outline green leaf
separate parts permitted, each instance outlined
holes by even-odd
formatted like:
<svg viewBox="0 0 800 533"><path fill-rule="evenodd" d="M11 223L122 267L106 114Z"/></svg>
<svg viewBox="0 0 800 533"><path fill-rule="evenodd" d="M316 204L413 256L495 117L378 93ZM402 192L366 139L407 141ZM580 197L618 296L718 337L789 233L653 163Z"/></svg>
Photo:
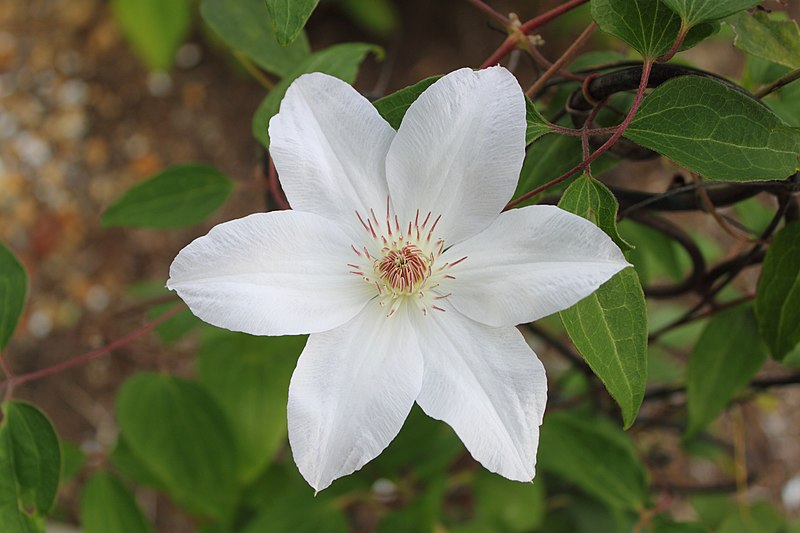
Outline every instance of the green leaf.
<svg viewBox="0 0 800 533"><path fill-rule="evenodd" d="M625 428L630 427L635 419L642 401L647 379L647 315L644 295L636 272L631 268L625 268L588 297L559 314L570 338L593 371L601 380L610 394L620 406Z"/></svg>
<svg viewBox="0 0 800 533"><path fill-rule="evenodd" d="M251 498L257 501L256 516L241 529L241 533L286 532L299 533L345 533L350 530L346 516L338 507L328 491L315 495L297 471L293 464L285 466L281 465L273 465L259 481L259 494Z"/></svg>
<svg viewBox="0 0 800 533"><path fill-rule="evenodd" d="M407 110L420 94L442 76L431 76L420 81L413 85L409 86L377 100L373 104L376 108L381 116L397 131Z"/></svg>
<svg viewBox="0 0 800 533"><path fill-rule="evenodd" d="M688 256L678 243L664 234L647 226L635 222L629 219L624 219L618 226L620 232L624 239L635 247L626 253L626 257L634 266L643 285L647 285L653 280L668 277L674 281L679 281L683 275L683 269L681 265L681 259L685 257L688 262Z"/></svg>
<svg viewBox="0 0 800 533"><path fill-rule="evenodd" d="M236 449L231 430L221 409L209 394L196 384L170 376L143 372L126 381L121 388L116 401L116 413L123 437L138 460L161 481L174 501L193 514L222 520L228 516L235 499L235 459Z"/></svg>
<svg viewBox="0 0 800 533"><path fill-rule="evenodd" d="M708 323L695 346L689 359L686 375L688 417L687 438L693 436L719 415L731 398L755 376L767 357L758 333L758 327L750 305L743 305L729 309L718 314Z"/></svg>
<svg viewBox="0 0 800 533"><path fill-rule="evenodd" d="M167 70L172 67L177 49L181 45L189 30L191 19L191 6L189 0L112 0L111 5L113 15L123 34L148 68L155 70Z"/></svg>
<svg viewBox="0 0 800 533"><path fill-rule="evenodd" d="M268 150L269 146L268 124L271 118L278 112L280 104L288 88L295 79L303 74L313 72L321 72L339 78L348 83L353 83L356 77L359 66L369 52L373 52L378 56L382 55L382 49L374 45L363 43L344 43L327 48L313 54L294 66L292 70L282 78L263 100L256 111L253 120L253 134Z"/></svg>
<svg viewBox="0 0 800 533"><path fill-rule="evenodd" d="M757 288L755 306L755 311L761 336L766 343L775 359L781 360L800 343L800 267L800 222L795 222L786 226L775 235L766 255Z"/></svg>
<svg viewBox="0 0 800 533"><path fill-rule="evenodd" d="M658 517L653 524L653 533L706 533L709 531L704 527L698 523L680 522L676 522L666 518Z"/></svg>
<svg viewBox="0 0 800 533"><path fill-rule="evenodd" d="M774 507L769 502L763 501L754 503L746 512L740 511L736 512L728 516L722 523L716 533L784 533L785 529L786 521L785 517Z"/></svg>
<svg viewBox="0 0 800 533"><path fill-rule="evenodd" d="M646 471L637 457L630 439L614 425L599 417L585 417L564 411L547 414L542 427L538 454L540 467L561 477L576 485L588 494L613 507L635 510L643 509L647 502Z"/></svg>
<svg viewBox="0 0 800 533"><path fill-rule="evenodd" d="M740 11L750 8L760 3L763 0L661 0L673 10L678 13L685 22L686 26L690 27L702 22L707 22L721 19Z"/></svg>
<svg viewBox="0 0 800 533"><path fill-rule="evenodd" d="M238 471L240 480L247 483L256 478L269 463L279 447L284 441L287 429L286 414L288 384L299 355L305 343L305 337L257 337L240 333L226 332L204 344L197 361L197 372L200 383L209 391L226 413L238 445L239 467Z"/></svg>
<svg viewBox="0 0 800 533"><path fill-rule="evenodd" d="M392 0L339 0L339 6L343 10L352 18L354 22L369 32L381 37L387 37L397 28L399 16Z"/></svg>
<svg viewBox="0 0 800 533"><path fill-rule="evenodd" d="M604 231L625 252L633 247L619 235L617 227L617 219L618 203L613 194L599 181L584 173L569 186L562 196L559 202L559 207L588 219Z"/></svg>
<svg viewBox="0 0 800 533"><path fill-rule="evenodd" d="M681 19L677 14L659 0L593 0L590 4L593 19L603 31L619 38L634 48L646 58L655 59L667 53L673 45L681 30ZM681 49L689 48L717 31L717 26L710 24L700 24L691 29L686 36Z"/></svg>
<svg viewBox="0 0 800 533"><path fill-rule="evenodd" d="M425 479L439 476L455 458L457 454L463 451L463 446L451 428L446 424L425 415L419 407L414 405L398 435L380 455L365 467L373 478L383 477L388 478L399 477L411 469L415 477ZM424 440L426 444L423 448L417 444Z"/></svg>
<svg viewBox="0 0 800 533"><path fill-rule="evenodd" d="M26 273L22 265L9 249L0 242L0 352L5 348L16 327L23 310L26 298L28 282Z"/></svg>
<svg viewBox="0 0 800 533"><path fill-rule="evenodd" d="M441 521L443 499L447 488L445 477L441 475L422 487L416 487L416 493L413 500L398 510L389 513L379 522L377 533L406 533L410 531L433 533L437 531L437 526ZM448 532L457 533L457 529L449 527Z"/></svg>
<svg viewBox="0 0 800 533"><path fill-rule="evenodd" d="M772 111L750 98L718 81L698 76L682 76L666 82L645 98L634 120L626 131L625 136L638 143L662 154L691 170L713 179L739 181L783 179L795 172L800 152L800 134L786 126Z"/></svg>
<svg viewBox="0 0 800 533"><path fill-rule="evenodd" d="M11 401L2 404L3 419L0 423L0 518L13 520L32 528L36 522L27 519L46 516L53 505L59 483L61 464L61 452L57 435L52 425L45 415L34 406L23 402ZM19 516L14 519L14 509Z"/></svg>
<svg viewBox="0 0 800 533"><path fill-rule="evenodd" d="M729 18L725 21L732 26L737 36L734 42L735 46L749 54L795 69L800 68L800 29L795 21L789 20L782 20L759 11L754 14L740 13Z"/></svg>
<svg viewBox="0 0 800 533"><path fill-rule="evenodd" d="M81 525L85 533L148 533L153 531L132 495L128 490L116 477L104 472L98 472L91 477L83 488L80 499L80 515Z"/></svg>
<svg viewBox="0 0 800 533"><path fill-rule="evenodd" d="M106 210L101 219L102 227L131 227L174 228L187 226L201 222L222 204L233 190L233 183L215 168L204 164L187 164L173 166L133 187Z"/></svg>
<svg viewBox="0 0 800 533"><path fill-rule="evenodd" d="M291 44L296 38L305 25L308 19L320 0L266 0L266 6L272 18L272 26L278 43L284 46Z"/></svg>
<svg viewBox="0 0 800 533"><path fill-rule="evenodd" d="M487 531L501 531L511 533L532 531L538 529L543 522L546 512L546 506L544 485L542 479L537 479L532 483L522 483L511 481L480 468L476 473L473 482L473 495L475 503L475 513L474 522L478 530Z"/></svg>
<svg viewBox="0 0 800 533"><path fill-rule="evenodd" d="M526 135L526 146L545 134L551 133L550 125L535 107L531 100L526 97L526 120L527 124Z"/></svg>
<svg viewBox="0 0 800 533"><path fill-rule="evenodd" d="M76 445L71 442L62 440L61 443L61 468L60 481L62 485L73 478L78 474L85 464L87 459L83 451Z"/></svg>
<svg viewBox="0 0 800 533"><path fill-rule="evenodd" d="M279 76L284 76L291 72L297 64L309 55L309 45L304 33L300 33L291 45L284 47L279 44L274 33L273 24L265 0L237 0L233 2L225 0L201 0L200 13L207 24L234 50L242 53L264 69Z"/></svg>
<svg viewBox="0 0 800 533"><path fill-rule="evenodd" d="M127 479L138 484L154 488L161 491L166 491L167 489L162 480L157 477L134 453L124 438L120 434L110 456L110 459L117 472Z"/></svg>

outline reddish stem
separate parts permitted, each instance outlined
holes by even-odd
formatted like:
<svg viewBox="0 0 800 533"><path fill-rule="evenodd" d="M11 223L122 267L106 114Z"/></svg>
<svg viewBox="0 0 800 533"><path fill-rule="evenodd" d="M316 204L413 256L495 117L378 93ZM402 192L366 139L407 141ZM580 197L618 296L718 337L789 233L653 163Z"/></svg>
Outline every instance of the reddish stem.
<svg viewBox="0 0 800 533"><path fill-rule="evenodd" d="M557 60L551 64L549 68L544 72L528 90L526 94L529 98L533 98L551 77L556 73L568 62L572 59L577 52L586 42L597 27L596 23L592 22L577 38Z"/></svg>
<svg viewBox="0 0 800 533"><path fill-rule="evenodd" d="M612 146L623 134L632 121L643 99L648 83L653 60L647 59L643 65L641 79L637 92L631 107L624 119L622 123L618 125L613 135L601 146L587 158L576 166L553 180L540 186L512 201L508 203L504 210L510 209L524 202L542 192L568 179L576 173L585 169L595 160Z"/></svg>
<svg viewBox="0 0 800 533"><path fill-rule="evenodd" d="M482 64L480 68L486 68L496 64L516 47L520 38L567 12L588 2L590 0L571 0L547 12L524 23L511 35L507 38L495 52Z"/></svg>
<svg viewBox="0 0 800 533"><path fill-rule="evenodd" d="M668 62L679 50L682 45L687 34L690 28L689 28L682 19L680 30L670 50L663 56L657 59L660 62Z"/></svg>
<svg viewBox="0 0 800 533"><path fill-rule="evenodd" d="M506 17L481 0L466 0L471 4L483 12L488 16L501 24L506 27L511 26L511 21Z"/></svg>
<svg viewBox="0 0 800 533"><path fill-rule="evenodd" d="M83 364L108 354L112 351L121 348L144 334L152 330L172 317L185 308L183 304L178 304L157 318L125 336L101 348L91 351L87 353L40 370L17 376L11 376L4 382L0 384L0 388L7 386L10 389L22 384L49 376L79 365Z"/></svg>
<svg viewBox="0 0 800 533"><path fill-rule="evenodd" d="M0 354L0 365L6 377L7 381L12 381L15 376L13 370L8 362L2 354ZM10 400L13 391L13 387L9 386L6 392L4 397L4 401Z"/></svg>

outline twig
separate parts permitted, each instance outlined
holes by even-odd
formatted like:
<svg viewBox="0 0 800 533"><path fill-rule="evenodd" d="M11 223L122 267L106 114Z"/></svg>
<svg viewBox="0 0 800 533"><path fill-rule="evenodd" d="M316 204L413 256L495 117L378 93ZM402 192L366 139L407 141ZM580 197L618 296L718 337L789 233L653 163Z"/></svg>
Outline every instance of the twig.
<svg viewBox="0 0 800 533"><path fill-rule="evenodd" d="M643 65L640 83L636 95L629 111L622 123L618 125L613 135L601 146L587 158L577 165L560 176L532 190L507 204L504 210L510 209L522 203L544 191L562 182L588 167L591 163L608 150L623 134L632 121L643 99L647 86L652 65L652 61L646 61Z"/></svg>
<svg viewBox="0 0 800 533"><path fill-rule="evenodd" d="M530 98L537 94L544 84L566 64L570 61L581 47L585 44L597 27L596 23L592 22L577 38L557 60L551 64L549 68L545 71L527 91L526 95Z"/></svg>
<svg viewBox="0 0 800 533"><path fill-rule="evenodd" d="M507 28L512 22L506 17L487 4L481 0L466 0L471 4L477 8L489 17Z"/></svg>
<svg viewBox="0 0 800 533"><path fill-rule="evenodd" d="M255 66L245 54L239 51L235 51L234 55L241 63L248 72L265 88L269 91L273 89L275 84L260 70Z"/></svg>
<svg viewBox="0 0 800 533"><path fill-rule="evenodd" d="M702 313L690 315L685 315L674 321L664 326L651 334L648 339L649 342L654 342L663 335L672 330L695 321L710 317L720 312L750 301L754 299L756 295L747 295L716 306Z"/></svg>
<svg viewBox="0 0 800 533"><path fill-rule="evenodd" d="M488 59L484 61L480 68L486 68L496 64L516 47L520 39L525 37L527 34L569 11L582 5L590 0L571 0L549 11L522 24L513 34L509 36L493 54Z"/></svg>
<svg viewBox="0 0 800 533"><path fill-rule="evenodd" d="M60 363L32 372L10 378L0 384L0 388L5 387L12 388L22 384L40 379L83 364L108 354L114 350L121 348L169 319L185 308L184 304L180 303L175 306L157 318L125 336L103 347Z"/></svg>
<svg viewBox="0 0 800 533"><path fill-rule="evenodd" d="M783 87L799 79L800 79L800 69L788 73L769 85L755 92L754 95L759 98L762 98Z"/></svg>

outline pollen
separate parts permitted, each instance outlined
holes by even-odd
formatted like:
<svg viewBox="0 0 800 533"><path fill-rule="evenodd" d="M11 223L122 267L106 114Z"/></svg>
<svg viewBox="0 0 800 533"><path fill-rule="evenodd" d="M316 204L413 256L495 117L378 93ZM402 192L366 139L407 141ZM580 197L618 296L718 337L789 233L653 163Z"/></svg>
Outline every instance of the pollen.
<svg viewBox="0 0 800 533"><path fill-rule="evenodd" d="M452 267L466 259L465 257L451 263L442 262L441 257L445 249L445 240L435 232L442 215L435 216L430 212L423 215L417 210L413 220L401 224L398 215L391 215L389 198L387 198L385 218L379 219L372 208L364 216L356 211L356 217L365 232L364 243L353 243L352 250L358 259L347 265L351 273L360 276L366 282L375 287L377 300L387 311L387 316L392 316L403 305L411 303L426 316L429 310L445 311L441 304L452 294L442 290L441 284L451 286L456 277L449 272Z"/></svg>

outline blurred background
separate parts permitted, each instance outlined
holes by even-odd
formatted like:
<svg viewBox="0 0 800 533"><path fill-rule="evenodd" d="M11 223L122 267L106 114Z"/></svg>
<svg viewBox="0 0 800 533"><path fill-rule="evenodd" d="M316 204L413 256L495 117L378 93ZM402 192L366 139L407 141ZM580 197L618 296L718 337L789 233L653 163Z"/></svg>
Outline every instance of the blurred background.
<svg viewBox="0 0 800 533"><path fill-rule="evenodd" d="M175 42L162 42L110 3L102 0L0 0L0 239L20 258L30 277L30 293L24 316L5 354L18 374L38 369L104 345L139 327L158 305L174 301L163 289L171 259L183 246L218 222L270 208L263 152L251 132L251 118L266 91L202 21L195 3ZM356 531L416 531L397 511L426 512L424 494L438 494L434 522L454 531L529 531L541 524L543 497L513 492L519 488L478 469L448 429L415 413L408 427L380 464L356 482L341 480L336 503ZM481 64L504 39L505 33L467 2L452 0L322 0L305 28L313 51L338 42L361 41L380 44L387 53L381 62L370 56L360 69L356 87L371 98L382 96L432 75ZM145 336L108 357L18 388L17 396L34 402L50 416L61 437L85 453L85 461L76 450L76 477L62 488L55 517L60 521L76 524L77 496L81 483L115 446L117 431L112 402L121 383L136 370L160 369L181 376L193 376L199 337L183 334L195 324L185 316L157 335ZM101 213L133 185L170 165L187 162L209 162L235 181L236 187L228 202L205 223L185 230L102 229ZM745 439L758 478L750 488L776 508L800 517L800 391L785 388L742 405L750 414ZM720 491L691 489L719 485L730 493L731 470L711 452L694 457L678 453L677 435L653 430L638 434L635 426L631 433L656 485L676 488L672 511L679 517L693 519L707 502L694 505L692 497ZM695 65L738 80L744 72L744 57L732 44L731 32L726 27L718 36L681 57ZM194 531L197 525L157 492L139 488L136 494L147 515L164 532ZM541 53L552 59L564 50L590 20L587 5L545 29ZM707 253L725 257L732 245L706 216L690 220L698 232L707 234ZM637 189L663 190L670 173L659 161L637 166ZM515 12L524 21L561 2L520 0L491 3L501 13ZM532 338L553 380L569 367L551 344ZM534 71L526 57L511 58L523 87L532 82ZM621 49L621 44L597 31L586 49ZM448 469L454 475L432 484L414 468ZM764 5L800 16L798 1L773 2ZM310 489L301 485L295 509L314 504ZM276 447L277 462L292 468L284 441ZM624 164L607 177L608 182L624 180L628 169ZM674 341L677 352L696 338L696 331ZM351 488L359 495L352 505L341 499ZM603 514L591 500L582 508ZM559 510L559 501L547 501L548 510ZM645 409L642 417L659 417Z"/></svg>

